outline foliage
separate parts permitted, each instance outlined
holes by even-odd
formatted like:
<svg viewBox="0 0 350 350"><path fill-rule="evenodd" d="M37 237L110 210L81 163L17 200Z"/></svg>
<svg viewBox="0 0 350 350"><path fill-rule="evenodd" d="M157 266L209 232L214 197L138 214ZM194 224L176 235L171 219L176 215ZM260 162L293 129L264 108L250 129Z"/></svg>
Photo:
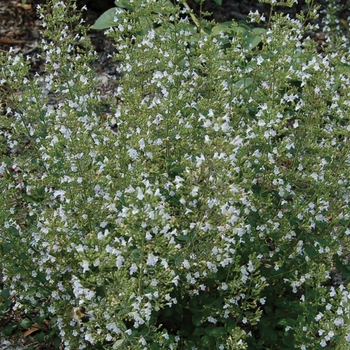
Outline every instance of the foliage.
<svg viewBox="0 0 350 350"><path fill-rule="evenodd" d="M12 295L25 313L40 315L26 327L50 319L50 339L60 338L65 349L84 348L106 349L277 349L282 347L286 349L347 349L350 338L348 277L349 217L349 55L345 40L336 37L322 53L317 53L317 43L304 36L309 27L303 17L295 21L276 14L266 30L233 23L194 27L186 9L175 6L159 12L159 2L134 0L132 11L119 11L115 24L106 33L114 39L121 76L113 96L105 98L100 94L90 64L95 58L86 39L86 31L73 2L54 1L42 13L45 29L41 56L45 61L45 74L29 77L27 61L19 55L1 55L0 78L5 83L10 107L0 134L7 147L2 149L0 164L1 182L0 242L3 289L0 297L8 303ZM336 285L332 278L336 271L345 279ZM259 14L251 14L257 22L265 20ZM52 104L48 92L54 96L56 104Z"/></svg>
<svg viewBox="0 0 350 350"><path fill-rule="evenodd" d="M116 8L111 8L103 13L96 21L92 27L92 29L100 30L101 29L106 29L115 26L118 18L121 13L125 12L134 13L137 6L133 1L123 0L115 0ZM174 8L174 1L168 0L158 0L153 2L152 12L160 14L165 15L169 12L168 11ZM179 1L179 3L188 10L192 20L193 20L196 25L199 25L199 21L193 13L189 5L186 0ZM153 26L157 23L153 23L147 20L147 18L144 13L141 13L137 20L146 24L148 28ZM195 0L194 2L201 5L206 1L204 0ZM218 5L222 5L222 0L212 0ZM201 11L201 15L205 14Z"/></svg>

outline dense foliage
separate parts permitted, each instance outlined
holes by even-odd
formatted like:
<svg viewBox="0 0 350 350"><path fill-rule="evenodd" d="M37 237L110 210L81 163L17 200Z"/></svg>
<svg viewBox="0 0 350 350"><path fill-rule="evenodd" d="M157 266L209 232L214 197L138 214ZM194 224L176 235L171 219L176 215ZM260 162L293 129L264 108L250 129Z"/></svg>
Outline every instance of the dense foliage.
<svg viewBox="0 0 350 350"><path fill-rule="evenodd" d="M91 49L74 3L55 1L41 12L45 30L40 55L45 61L45 74L29 77L27 60L19 55L0 53L0 83L5 85L9 108L2 118L0 165L1 182L0 229L3 312L9 307L20 309L32 316L25 326L46 323L37 337L43 341L51 340L65 349L226 349L347 349L350 339L348 278L350 145L348 138L350 128L349 111L350 77L347 38L330 36L323 49L304 33L311 30L316 11L311 8L307 18L302 15L296 20L276 14L266 28L255 28L250 24L193 22L186 6L168 6L159 11L159 1L134 0L131 9L116 7L113 26L106 33L114 39L121 77L112 95L102 96L90 65L96 58ZM262 27L265 19L255 12L250 18ZM11 323L2 332L9 335L14 327ZM76 312L87 312L81 323Z"/></svg>

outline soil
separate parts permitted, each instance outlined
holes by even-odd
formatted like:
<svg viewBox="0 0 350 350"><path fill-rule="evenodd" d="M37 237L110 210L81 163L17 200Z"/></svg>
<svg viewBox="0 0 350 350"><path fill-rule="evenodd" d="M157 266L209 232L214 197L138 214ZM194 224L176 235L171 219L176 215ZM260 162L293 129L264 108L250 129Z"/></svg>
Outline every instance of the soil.
<svg viewBox="0 0 350 350"><path fill-rule="evenodd" d="M41 39L41 22L36 12L36 5L45 3L45 0L28 0L24 1L18 0L0 0L0 51L5 53L11 50L13 55L20 53L31 58L31 74L44 72L44 65L36 55L39 50L38 46ZM247 20L247 16L250 11L264 13L267 19L270 11L270 5L253 0L238 1L230 0L223 0L222 6L218 6L212 0L208 0L202 9L213 13L211 18L218 22L230 21L234 18L237 22ZM90 31L89 36L96 52L100 58L93 64L98 76L103 74L109 77L117 77L118 73L115 64L109 56L113 51L113 43L100 31ZM0 333L0 350L26 349L32 346L36 349L48 350L54 348L53 344L38 344L33 335L34 331L29 335L24 331L19 330L15 334L5 339ZM95 21L104 11L113 6L114 0L79 0L78 5L87 4L87 9L84 13L84 20L88 26L92 25ZM8 324L23 319L24 315L9 308L8 312L4 315L0 315L0 330ZM342 11L337 12L340 22L346 32L350 15L350 0L344 1L339 1L339 5L343 4ZM282 7L278 10L293 17L302 11L306 13L307 7L304 1L299 1L299 3L291 8ZM193 9L198 12L201 7L193 0L187 1ZM321 12L325 9L328 1L314 1L321 6ZM322 32L322 25L319 33L312 33L316 36ZM2 97L0 84L0 103ZM326 14L321 14L320 23L322 18Z"/></svg>

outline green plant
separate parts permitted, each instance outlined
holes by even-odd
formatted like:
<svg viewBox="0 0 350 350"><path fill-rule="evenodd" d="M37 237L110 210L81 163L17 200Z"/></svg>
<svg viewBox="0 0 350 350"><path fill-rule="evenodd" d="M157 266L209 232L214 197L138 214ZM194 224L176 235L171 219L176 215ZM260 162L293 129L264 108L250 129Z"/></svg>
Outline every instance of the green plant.
<svg viewBox="0 0 350 350"><path fill-rule="evenodd" d="M109 28L117 25L117 19L123 12L127 12L131 15L136 9L135 5L132 1L124 0L116 0L115 2L116 8L111 8L103 13L96 21L92 27L92 29L100 30ZM169 15L175 6L173 1L167 0L159 0L153 2L152 11L153 14ZM144 27L143 31L146 32L152 27L152 28L158 24L151 21L145 14L146 13L141 13L139 17L132 16L133 19L143 23ZM199 29L201 27L200 20L195 15L188 4L186 0L182 0L178 2L178 3L189 12L191 19ZM195 0L195 3L202 5L204 2L204 0ZM221 5L222 0L213 0L217 5ZM205 21L208 26L209 22ZM201 13L201 15L205 13Z"/></svg>
<svg viewBox="0 0 350 350"><path fill-rule="evenodd" d="M317 54L315 42L303 36L307 28L302 22L275 15L265 30L229 22L198 30L177 5L159 12L159 1L137 1L133 2L133 10L120 12L107 34L114 39L121 77L115 95L104 101L98 92L90 65L95 58L86 41L86 29L81 25L73 2L52 2L43 15L45 29L42 56L46 63L45 75L28 78L27 64L21 56L1 55L0 78L8 83L10 92L24 86L11 100L13 118L7 129L1 131L8 148L1 156L2 195L0 243L3 278L6 288L28 312L34 310L42 317L54 320L65 348L160 349L277 349L295 349L348 348L349 337L348 258L345 250L349 245L349 160L349 81L348 52L344 41L337 41L321 54ZM83 304L89 315L88 322L80 323L72 312ZM330 279L336 269L345 280L336 289ZM30 144L16 152L11 152L23 139L25 134ZM52 106L45 91L53 93L57 102ZM103 117L103 106L109 102L111 113ZM264 18L253 13L257 21Z"/></svg>

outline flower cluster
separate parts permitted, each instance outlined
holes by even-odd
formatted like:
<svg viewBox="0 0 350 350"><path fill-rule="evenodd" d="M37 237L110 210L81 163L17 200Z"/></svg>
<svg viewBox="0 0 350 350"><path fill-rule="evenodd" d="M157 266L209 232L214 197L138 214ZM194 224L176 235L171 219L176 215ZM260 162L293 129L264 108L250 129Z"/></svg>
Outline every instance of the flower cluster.
<svg viewBox="0 0 350 350"><path fill-rule="evenodd" d="M349 261L346 251L349 243L349 142L349 101L348 52L343 44L338 51L317 53L315 42L306 37L302 22L277 15L268 29L243 34L235 24L225 31L196 32L185 12L174 5L163 13L155 11L156 1L139 1L132 5L133 12L118 10L114 16L119 25L106 32L115 41L121 77L108 116L102 115L101 105L106 101L96 88L94 72L89 66L96 56L87 49L82 23L73 34L66 22L71 7L59 0L43 18L46 22L41 56L45 61L46 73L27 79L24 60L8 55L7 70L1 69L0 74L13 76L13 89L22 84L10 129L1 131L9 149L0 161L3 197L0 238L2 253L1 264L4 283L23 305L37 304L42 315L57 319L56 326L66 349L111 346L137 349L158 348L236 349L270 347L279 340L288 348L332 347L336 342L344 344L350 340L348 325L349 301L347 283L333 284L334 270L346 271ZM83 304L90 313L88 322L76 324L71 311ZM29 140L26 148L14 152L24 135ZM140 18L151 18L154 28ZM79 23L80 19L73 16L70 23Z"/></svg>

